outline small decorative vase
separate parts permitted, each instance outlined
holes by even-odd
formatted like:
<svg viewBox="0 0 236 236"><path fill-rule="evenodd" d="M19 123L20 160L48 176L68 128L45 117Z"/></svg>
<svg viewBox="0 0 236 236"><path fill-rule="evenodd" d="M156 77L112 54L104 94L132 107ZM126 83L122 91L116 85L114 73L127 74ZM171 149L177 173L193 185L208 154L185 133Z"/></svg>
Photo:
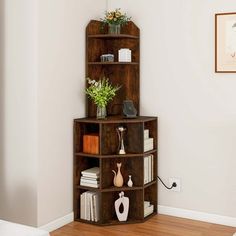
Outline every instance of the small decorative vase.
<svg viewBox="0 0 236 236"><path fill-rule="evenodd" d="M120 34L120 28L121 28L120 24L108 24L108 33L111 34Z"/></svg>
<svg viewBox="0 0 236 236"><path fill-rule="evenodd" d="M129 177L129 179L127 183L128 187L132 187L133 186L133 182L131 178L131 175L127 176Z"/></svg>
<svg viewBox="0 0 236 236"><path fill-rule="evenodd" d="M122 187L123 185L123 177L120 170L121 168L122 163L121 165L121 163L117 163L117 167L118 169L117 174L113 169L112 172L114 173L114 177L113 182L114 186L118 187Z"/></svg>
<svg viewBox="0 0 236 236"><path fill-rule="evenodd" d="M129 208L129 198L124 196L124 192L123 191L119 193L119 198L116 200L114 206L115 204L115 210L117 217L119 221L126 221L128 216ZM122 213L120 210L122 204L123 205L123 209Z"/></svg>
<svg viewBox="0 0 236 236"><path fill-rule="evenodd" d="M119 139L118 152L118 154L126 154L126 152L124 146L124 133L126 129L127 128L125 128L121 126L117 128L116 128Z"/></svg>
<svg viewBox="0 0 236 236"><path fill-rule="evenodd" d="M97 119L105 119L107 114L106 111L106 107L97 106Z"/></svg>

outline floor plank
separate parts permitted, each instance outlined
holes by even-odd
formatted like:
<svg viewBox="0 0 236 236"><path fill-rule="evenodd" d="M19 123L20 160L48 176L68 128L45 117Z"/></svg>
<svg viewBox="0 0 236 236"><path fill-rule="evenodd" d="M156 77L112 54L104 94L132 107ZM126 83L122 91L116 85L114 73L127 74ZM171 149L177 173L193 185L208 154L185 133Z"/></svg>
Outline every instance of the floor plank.
<svg viewBox="0 0 236 236"><path fill-rule="evenodd" d="M106 226L102 227L78 222L73 222L51 233L51 236L98 236L102 235L111 236L119 236L123 235L128 236L232 236L236 231L236 227L230 227L203 222L180 218L163 215L157 215L144 223L138 224L133 224L110 226Z"/></svg>

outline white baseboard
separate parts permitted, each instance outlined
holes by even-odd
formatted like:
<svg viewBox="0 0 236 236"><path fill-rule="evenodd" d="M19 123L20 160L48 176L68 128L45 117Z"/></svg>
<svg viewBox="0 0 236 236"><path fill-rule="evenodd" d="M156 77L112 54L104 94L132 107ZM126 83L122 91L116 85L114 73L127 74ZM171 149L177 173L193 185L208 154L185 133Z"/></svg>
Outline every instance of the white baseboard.
<svg viewBox="0 0 236 236"><path fill-rule="evenodd" d="M46 231L51 232L65 225L74 221L74 213L72 212L68 214L49 223L45 225L39 227L39 229L45 230Z"/></svg>
<svg viewBox="0 0 236 236"><path fill-rule="evenodd" d="M195 211L178 208L175 208L166 206L158 205L158 213L167 215L196 220L203 221L211 223L219 224L229 226L236 227L236 218L232 217L218 215Z"/></svg>

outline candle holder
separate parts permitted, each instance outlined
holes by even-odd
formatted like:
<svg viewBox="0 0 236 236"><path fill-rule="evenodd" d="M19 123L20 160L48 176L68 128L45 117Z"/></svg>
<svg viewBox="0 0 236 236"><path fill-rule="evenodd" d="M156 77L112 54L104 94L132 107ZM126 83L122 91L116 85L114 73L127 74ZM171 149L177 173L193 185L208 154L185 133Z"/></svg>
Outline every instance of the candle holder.
<svg viewBox="0 0 236 236"><path fill-rule="evenodd" d="M119 139L118 154L126 154L124 146L124 133L126 129L127 128L125 128L121 126L117 128L116 129Z"/></svg>

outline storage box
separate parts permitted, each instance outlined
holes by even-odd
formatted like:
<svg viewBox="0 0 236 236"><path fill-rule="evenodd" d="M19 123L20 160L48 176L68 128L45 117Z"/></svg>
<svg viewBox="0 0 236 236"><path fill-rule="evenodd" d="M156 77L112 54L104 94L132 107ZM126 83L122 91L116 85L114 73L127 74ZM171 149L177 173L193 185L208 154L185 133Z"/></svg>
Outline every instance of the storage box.
<svg viewBox="0 0 236 236"><path fill-rule="evenodd" d="M84 153L95 154L99 154L99 136L96 134L85 134L87 135L83 135L83 151Z"/></svg>
<svg viewBox="0 0 236 236"><path fill-rule="evenodd" d="M154 139L152 138L147 138L149 139L145 139L144 142L144 152L146 152L152 150L153 150L154 144Z"/></svg>

